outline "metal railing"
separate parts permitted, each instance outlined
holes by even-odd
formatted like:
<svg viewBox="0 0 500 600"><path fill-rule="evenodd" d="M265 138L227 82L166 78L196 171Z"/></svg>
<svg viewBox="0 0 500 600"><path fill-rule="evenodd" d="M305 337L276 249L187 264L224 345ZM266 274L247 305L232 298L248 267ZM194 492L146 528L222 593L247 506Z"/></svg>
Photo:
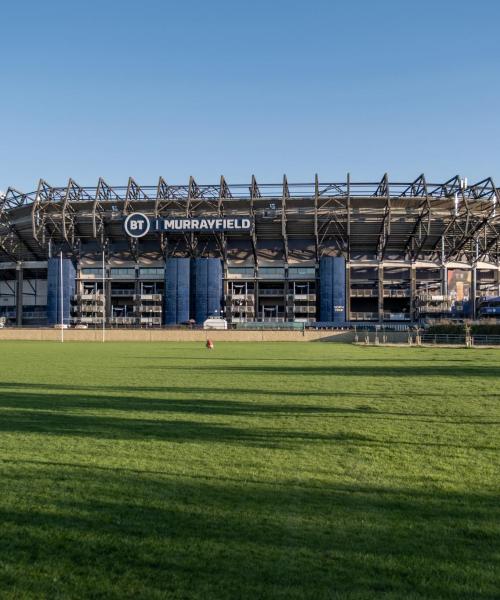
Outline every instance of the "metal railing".
<svg viewBox="0 0 500 600"><path fill-rule="evenodd" d="M384 289L383 292L383 297L386 298L405 298L410 296L411 294L409 287L408 289Z"/></svg>
<svg viewBox="0 0 500 600"><path fill-rule="evenodd" d="M448 305L443 305L441 306L417 306L417 310L420 314L431 313L435 314L440 313L450 313L451 315L451 307Z"/></svg>
<svg viewBox="0 0 500 600"><path fill-rule="evenodd" d="M292 293L288 294L288 297L294 300L299 300L316 301L316 294L314 293Z"/></svg>
<svg viewBox="0 0 500 600"><path fill-rule="evenodd" d="M140 305L139 307L139 311L145 313L149 312L160 313L162 312L162 306L158 305L153 305L149 306L145 305Z"/></svg>
<svg viewBox="0 0 500 600"><path fill-rule="evenodd" d="M82 316L80 317L74 317L71 319L73 323L78 324L85 324L89 325L91 324L98 325L102 324L104 318L100 317L88 317Z"/></svg>
<svg viewBox="0 0 500 600"><path fill-rule="evenodd" d="M253 299L254 297L254 293L252 292L244 293L246 292L229 292L227 295L228 298L239 299Z"/></svg>
<svg viewBox="0 0 500 600"><path fill-rule="evenodd" d="M111 296L135 296L136 294L135 290L133 289L112 289L111 292Z"/></svg>
<svg viewBox="0 0 500 600"><path fill-rule="evenodd" d="M137 320L136 317L110 317L110 318L106 320L111 324L135 324Z"/></svg>
<svg viewBox="0 0 500 600"><path fill-rule="evenodd" d="M316 306L314 305L294 305L288 307L289 312L310 313L316 313Z"/></svg>
<svg viewBox="0 0 500 600"><path fill-rule="evenodd" d="M306 323L300 322L268 321L255 321L251 322L250 321L246 322L239 322L234 324L236 329L257 330L295 330L304 331Z"/></svg>
<svg viewBox="0 0 500 600"><path fill-rule="evenodd" d="M283 296L285 293L285 291L281 289L259 289L259 296Z"/></svg>
<svg viewBox="0 0 500 600"><path fill-rule="evenodd" d="M285 314L283 313L278 313L278 315L277 316L269 317L258 317L257 321L262 322L284 322L285 320Z"/></svg>
<svg viewBox="0 0 500 600"><path fill-rule="evenodd" d="M353 297L378 297L378 289L374 288L370 288L366 289L351 289L350 292L350 296Z"/></svg>
<svg viewBox="0 0 500 600"><path fill-rule="evenodd" d="M23 311L22 315L23 319L44 319L46 318L46 314L45 312L31 311Z"/></svg>
<svg viewBox="0 0 500 600"><path fill-rule="evenodd" d="M388 344L430 345L455 346L463 346L467 347L482 346L500 346L500 335L474 335L468 336L464 334L432 334L423 332L418 334L416 331L406 331L402 330L398 332L385 330L381 328L375 331L371 331L360 329L355 329L354 334L354 342L379 345Z"/></svg>
<svg viewBox="0 0 500 600"><path fill-rule="evenodd" d="M486 345L493 345L495 346L500 345L500 335L476 334L472 334L471 336L467 336L464 334L430 334L424 333L420 335L421 342L427 344L439 344L462 345L466 345L468 340L470 341L471 345L475 346Z"/></svg>
<svg viewBox="0 0 500 600"><path fill-rule="evenodd" d="M254 296L243 296L235 297L225 296L225 302L226 306L251 305L253 306L255 304L255 300Z"/></svg>
<svg viewBox="0 0 500 600"><path fill-rule="evenodd" d="M442 344L461 345L465 345L466 335L446 334L428 334L424 333L420 335L420 339L421 343L430 344ZM413 338L416 343L417 339L416 334Z"/></svg>
<svg viewBox="0 0 500 600"><path fill-rule="evenodd" d="M398 313L384 312L383 315L383 319L386 320L410 320L410 315L407 313Z"/></svg>
<svg viewBox="0 0 500 600"><path fill-rule="evenodd" d="M101 304L80 304L76 309L80 312L98 312L102 313L104 311L104 307L103 303L99 303Z"/></svg>
<svg viewBox="0 0 500 600"><path fill-rule="evenodd" d="M500 335L472 335L472 343L477 346L482 345L500 345Z"/></svg>
<svg viewBox="0 0 500 600"><path fill-rule="evenodd" d="M100 293L84 293L80 294L75 294L74 296L74 300L77 301L87 301L102 302L103 300L103 295Z"/></svg>
<svg viewBox="0 0 500 600"><path fill-rule="evenodd" d="M447 296L442 294L434 293L418 293L417 296L417 301L424 302L447 302L452 300Z"/></svg>
<svg viewBox="0 0 500 600"><path fill-rule="evenodd" d="M374 312L351 312L350 315L351 320L361 320L363 321L378 320L379 316L378 313Z"/></svg>

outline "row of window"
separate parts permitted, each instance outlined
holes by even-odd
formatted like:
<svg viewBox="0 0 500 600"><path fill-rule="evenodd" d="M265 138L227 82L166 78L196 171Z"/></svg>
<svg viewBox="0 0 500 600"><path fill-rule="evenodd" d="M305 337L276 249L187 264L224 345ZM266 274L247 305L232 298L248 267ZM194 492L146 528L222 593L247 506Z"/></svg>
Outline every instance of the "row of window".
<svg viewBox="0 0 500 600"><path fill-rule="evenodd" d="M289 267L288 272L290 276L315 276L315 267ZM240 275L250 277L254 276L254 267L228 267L228 274L233 275ZM259 273L263 275L274 275L283 277L285 271L283 267L259 267ZM134 278L136 273L135 268L111 268L110 272L111 276L129 276ZM140 276L151 275L163 275L165 269L161 268L140 268L139 271ZM102 268L81 268L81 275L89 275L102 276Z"/></svg>
<svg viewBox="0 0 500 600"><path fill-rule="evenodd" d="M133 278L135 277L136 272L135 268L111 268L109 273L113 276L129 276ZM162 268L140 268L139 271L140 276L149 275L163 275L165 270L161 267ZM102 276L102 268L81 268L81 275L89 275Z"/></svg>
<svg viewBox="0 0 500 600"><path fill-rule="evenodd" d="M289 276L310 276L314 277L316 272L315 267L289 267L288 270ZM233 275L241 275L251 277L254 275L254 267L228 267L228 274ZM271 275L284 276L285 271L284 267L259 267L259 273L263 275Z"/></svg>

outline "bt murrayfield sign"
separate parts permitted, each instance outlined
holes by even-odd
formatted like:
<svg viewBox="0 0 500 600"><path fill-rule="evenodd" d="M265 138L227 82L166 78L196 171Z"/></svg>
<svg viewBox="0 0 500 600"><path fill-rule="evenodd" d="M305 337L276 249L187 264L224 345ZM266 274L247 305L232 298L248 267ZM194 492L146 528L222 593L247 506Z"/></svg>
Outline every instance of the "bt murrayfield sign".
<svg viewBox="0 0 500 600"><path fill-rule="evenodd" d="M155 218L151 219L143 213L132 213L125 218L124 227L125 232L129 237L138 238L145 236L149 231L169 233L204 232L208 233L217 232L247 232L251 230L251 219L246 217L198 217L180 218L176 217L172 218Z"/></svg>

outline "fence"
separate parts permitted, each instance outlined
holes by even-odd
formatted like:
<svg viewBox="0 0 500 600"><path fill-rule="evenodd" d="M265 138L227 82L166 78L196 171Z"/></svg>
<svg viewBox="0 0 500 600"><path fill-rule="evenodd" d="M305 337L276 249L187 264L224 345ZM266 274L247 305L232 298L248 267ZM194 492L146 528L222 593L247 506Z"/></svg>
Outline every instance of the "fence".
<svg viewBox="0 0 500 600"><path fill-rule="evenodd" d="M411 332L403 332L385 331L381 330L376 332L362 331L356 332L354 339L354 343L363 343L372 345L397 344L420 345L438 345L461 346L471 347L472 346L500 346L500 335L471 335L471 336L451 334L431 334Z"/></svg>
<svg viewBox="0 0 500 600"><path fill-rule="evenodd" d="M246 322L236 323L235 329L256 330L293 330L304 331L305 327L305 323L301 322L284 322L274 321L268 320L270 321L256 322Z"/></svg>

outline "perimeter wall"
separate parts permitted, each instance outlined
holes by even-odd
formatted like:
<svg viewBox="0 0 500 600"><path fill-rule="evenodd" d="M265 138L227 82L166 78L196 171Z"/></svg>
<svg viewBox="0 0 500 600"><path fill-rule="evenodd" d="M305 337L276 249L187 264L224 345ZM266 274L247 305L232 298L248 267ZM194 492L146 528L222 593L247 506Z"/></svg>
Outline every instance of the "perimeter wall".
<svg viewBox="0 0 500 600"><path fill-rule="evenodd" d="M145 330L110 329L105 332L105 341L170 342L183 342L187 341L204 342L208 337L215 342L220 341L264 341L268 342L279 341L295 341L300 342L321 341L350 342L354 341L354 331L331 331L327 330L311 331L249 331L227 330L159 330L155 329ZM0 329L0 340L61 341L61 331L56 329L15 329L15 328ZM103 335L102 330L79 330L69 329L64 331L64 341L75 341L102 342Z"/></svg>

